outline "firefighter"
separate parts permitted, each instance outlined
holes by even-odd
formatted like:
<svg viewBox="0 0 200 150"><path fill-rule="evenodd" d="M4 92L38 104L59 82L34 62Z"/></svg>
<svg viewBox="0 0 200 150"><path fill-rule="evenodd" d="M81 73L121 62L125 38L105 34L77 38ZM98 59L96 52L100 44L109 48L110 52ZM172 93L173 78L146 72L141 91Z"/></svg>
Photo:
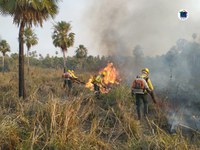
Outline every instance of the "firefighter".
<svg viewBox="0 0 200 150"><path fill-rule="evenodd" d="M98 99L100 95L100 87L102 87L106 89L106 85L104 83L103 79L107 74L106 70L105 72L104 70L102 73L98 75L93 77L93 79L92 83L94 86L94 90L97 97Z"/></svg>
<svg viewBox="0 0 200 150"><path fill-rule="evenodd" d="M63 87L65 88L67 84L68 88L69 93L70 92L72 88L72 85L73 81L79 80L78 79L78 77L76 77L73 70L66 70L68 71L64 73L62 77L64 78L64 83Z"/></svg>
<svg viewBox="0 0 200 150"><path fill-rule="evenodd" d="M132 94L135 95L136 101L136 107L138 118L139 121L141 118L141 111L140 113L141 101L142 101L144 105L144 116L147 116L148 112L148 102L147 97L148 93L149 93L154 103L156 103L154 92L154 88L151 81L149 77L149 69L147 68L145 68L141 70L141 75L137 76L135 80L133 81L132 90Z"/></svg>

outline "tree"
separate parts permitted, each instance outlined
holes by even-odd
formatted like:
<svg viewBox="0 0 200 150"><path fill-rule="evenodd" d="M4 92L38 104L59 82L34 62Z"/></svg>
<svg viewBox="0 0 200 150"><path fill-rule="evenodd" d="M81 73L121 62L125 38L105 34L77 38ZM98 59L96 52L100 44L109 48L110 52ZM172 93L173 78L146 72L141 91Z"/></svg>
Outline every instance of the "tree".
<svg viewBox="0 0 200 150"><path fill-rule="evenodd" d="M62 21L57 23L53 26L54 31L52 35L53 43L55 47L57 47L61 48L61 49L63 53L63 62L64 72L66 72L66 58L65 53L66 53L68 48L72 46L73 46L74 42L74 38L75 34L72 32L70 32L71 28L72 28L70 24L71 23L64 22L66 21Z"/></svg>
<svg viewBox="0 0 200 150"><path fill-rule="evenodd" d="M82 62L83 58L86 58L87 56L87 48L83 45L79 45L79 46L76 51L76 56L79 60L80 58L80 63L81 69L83 66L83 60Z"/></svg>
<svg viewBox="0 0 200 150"><path fill-rule="evenodd" d="M29 58L29 52L31 47L37 44L38 44L38 39L36 35L33 30L29 27L25 29L24 34L24 41L26 45L27 49L27 57L28 71L29 74L29 65L30 67Z"/></svg>
<svg viewBox="0 0 200 150"><path fill-rule="evenodd" d="M80 59L85 58L87 57L87 48L83 45L79 45L79 46L76 51L76 57L78 58L82 58Z"/></svg>
<svg viewBox="0 0 200 150"><path fill-rule="evenodd" d="M3 66L2 70L4 74L4 69L5 71L4 66L4 59L6 52L9 52L10 51L10 47L6 40L1 40L0 43L0 51L2 52L3 58Z"/></svg>
<svg viewBox="0 0 200 150"><path fill-rule="evenodd" d="M58 10L58 8L57 4L58 0L32 0L1 0L0 3L0 10L1 14L8 15L9 15L13 18L13 22L19 26L19 60L19 97L21 97L25 98L25 94L24 67L24 28L27 26L31 27L33 25L40 25L42 28L43 21L49 19L47 18L53 17L57 14Z"/></svg>

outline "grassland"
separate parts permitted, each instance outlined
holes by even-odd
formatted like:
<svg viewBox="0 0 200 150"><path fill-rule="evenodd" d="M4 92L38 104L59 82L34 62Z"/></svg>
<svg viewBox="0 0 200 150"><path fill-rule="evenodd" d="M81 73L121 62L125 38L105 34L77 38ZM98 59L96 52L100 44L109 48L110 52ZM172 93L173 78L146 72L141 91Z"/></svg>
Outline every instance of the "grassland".
<svg viewBox="0 0 200 150"><path fill-rule="evenodd" d="M135 100L131 97L129 87L122 83L112 88L111 92L102 96L98 101L91 90L90 91L82 85L74 85L72 93L68 94L66 89L61 88L63 83L61 76L62 70L31 68L31 73L26 78L26 86L27 98L24 100L18 98L18 76L17 72L11 72L0 75L0 149L5 150L11 150L15 149L26 150L113 150L128 150L149 149L156 150L167 149L171 150L178 149L176 150L200 149L200 143L197 136L193 141L187 138L180 131L175 134L169 134L165 128L167 126L167 122L163 112L151 104L150 107L150 115L148 119L144 119L140 122L136 121L135 104ZM86 81L89 75L84 73L80 78Z"/></svg>

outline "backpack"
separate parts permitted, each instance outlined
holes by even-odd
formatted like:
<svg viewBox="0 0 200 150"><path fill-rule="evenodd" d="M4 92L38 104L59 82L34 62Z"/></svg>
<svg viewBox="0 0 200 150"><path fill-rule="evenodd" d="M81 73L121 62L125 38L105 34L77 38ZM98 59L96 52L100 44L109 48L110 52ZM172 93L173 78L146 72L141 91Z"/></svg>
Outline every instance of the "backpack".
<svg viewBox="0 0 200 150"><path fill-rule="evenodd" d="M66 73L63 73L62 77L65 78L69 79L71 76L69 72L64 72Z"/></svg>
<svg viewBox="0 0 200 150"><path fill-rule="evenodd" d="M141 78L137 78L133 81L132 86L132 92L135 94L144 94L145 89L147 88L147 84L145 79Z"/></svg>

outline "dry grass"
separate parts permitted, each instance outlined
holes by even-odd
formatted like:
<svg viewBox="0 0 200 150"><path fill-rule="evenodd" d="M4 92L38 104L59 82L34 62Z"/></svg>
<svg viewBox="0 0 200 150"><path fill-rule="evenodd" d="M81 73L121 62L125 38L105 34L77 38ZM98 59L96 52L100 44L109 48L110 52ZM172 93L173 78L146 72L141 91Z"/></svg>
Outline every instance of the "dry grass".
<svg viewBox="0 0 200 150"><path fill-rule="evenodd" d="M123 86L114 87L110 93L102 96L100 100L95 99L94 94L80 85L75 85L72 93L68 97L66 91L62 87L62 81L61 76L62 70L56 70L32 68L31 73L26 79L27 100L18 99L17 94L17 73L5 73L5 75L0 74L0 88L1 92L0 109L0 149L19 149L24 150L28 149L35 150L47 149L54 150L61 150L66 149L79 150L120 149L197 149L198 145L189 145L188 141L179 133L175 135L171 135L167 133L151 120L147 123L151 126L149 128L147 124L142 125L135 120L134 113L135 105L132 99L127 91L129 91L129 87ZM144 130L144 126L148 127L149 132L153 128L155 132L153 133L145 134ZM82 75L83 80L87 78Z"/></svg>

